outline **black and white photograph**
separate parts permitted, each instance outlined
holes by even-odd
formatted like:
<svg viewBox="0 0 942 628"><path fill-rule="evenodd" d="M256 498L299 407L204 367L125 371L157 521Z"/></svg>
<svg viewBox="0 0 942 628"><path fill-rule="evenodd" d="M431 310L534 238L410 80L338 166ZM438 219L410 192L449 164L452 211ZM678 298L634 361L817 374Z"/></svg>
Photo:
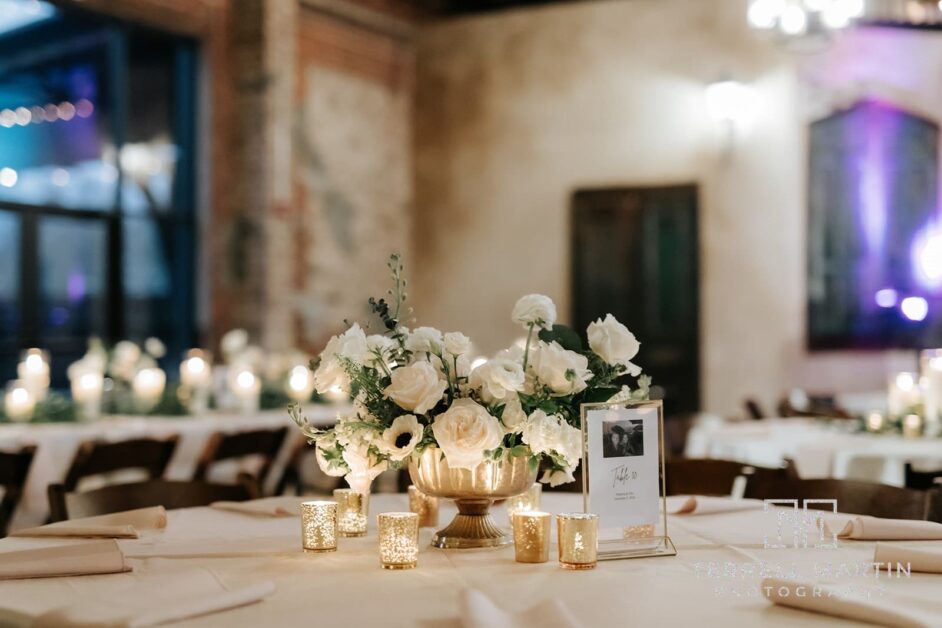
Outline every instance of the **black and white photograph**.
<svg viewBox="0 0 942 628"><path fill-rule="evenodd" d="M603 458L616 458L640 456L644 454L643 435L643 426L641 420L622 420L618 421L602 421L603 439Z"/></svg>

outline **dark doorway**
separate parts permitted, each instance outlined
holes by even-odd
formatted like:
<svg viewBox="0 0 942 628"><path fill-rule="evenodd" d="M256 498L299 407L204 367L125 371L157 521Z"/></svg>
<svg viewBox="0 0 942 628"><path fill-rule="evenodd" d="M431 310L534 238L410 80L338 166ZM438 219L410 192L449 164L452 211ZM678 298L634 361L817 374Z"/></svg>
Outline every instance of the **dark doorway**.
<svg viewBox="0 0 942 628"><path fill-rule="evenodd" d="M572 273L573 324L583 331L592 320L609 312L626 325L642 343L638 361L665 397L665 412L673 415L698 411L700 405L699 349L699 298L697 188L694 184L673 186L593 189L575 191L572 203L573 264Z"/></svg>

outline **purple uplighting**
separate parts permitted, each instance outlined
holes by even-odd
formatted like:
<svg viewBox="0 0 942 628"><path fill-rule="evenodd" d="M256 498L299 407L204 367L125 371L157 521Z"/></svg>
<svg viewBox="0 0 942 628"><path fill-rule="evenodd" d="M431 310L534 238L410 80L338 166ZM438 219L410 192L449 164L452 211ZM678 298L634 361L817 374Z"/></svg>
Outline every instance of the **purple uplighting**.
<svg viewBox="0 0 942 628"><path fill-rule="evenodd" d="M879 307L886 308L890 308L895 307L898 301L898 293L893 288L884 288L876 292L874 298L875 302Z"/></svg>
<svg viewBox="0 0 942 628"><path fill-rule="evenodd" d="M72 271L69 275L67 286L67 291L68 297L71 302L76 302L81 300L85 297L86 291L85 279L83 273L76 271Z"/></svg>
<svg viewBox="0 0 942 628"><path fill-rule="evenodd" d="M925 298L919 297L907 297L900 303L900 309L904 316L910 321L919 322L925 320L928 314L928 304Z"/></svg>
<svg viewBox="0 0 942 628"><path fill-rule="evenodd" d="M927 289L934 291L942 288L942 232L937 225L929 223L914 239L911 248L912 267L914 278L918 284Z"/></svg>

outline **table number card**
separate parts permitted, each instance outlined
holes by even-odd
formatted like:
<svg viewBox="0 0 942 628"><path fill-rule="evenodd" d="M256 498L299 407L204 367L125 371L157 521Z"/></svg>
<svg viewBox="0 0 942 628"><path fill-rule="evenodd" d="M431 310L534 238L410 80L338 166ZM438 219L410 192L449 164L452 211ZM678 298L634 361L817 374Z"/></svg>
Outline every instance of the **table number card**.
<svg viewBox="0 0 942 628"><path fill-rule="evenodd" d="M584 443L583 486L585 511L599 515L599 560L607 559L668 555L676 553L666 531L666 514L663 496L663 432L662 403L658 401L585 404L581 408Z"/></svg>

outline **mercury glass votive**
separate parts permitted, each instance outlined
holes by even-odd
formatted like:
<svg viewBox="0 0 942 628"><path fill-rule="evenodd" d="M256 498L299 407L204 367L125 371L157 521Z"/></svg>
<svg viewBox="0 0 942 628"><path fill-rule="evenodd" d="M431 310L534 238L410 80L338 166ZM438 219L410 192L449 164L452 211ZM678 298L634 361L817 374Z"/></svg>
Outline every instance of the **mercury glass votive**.
<svg viewBox="0 0 942 628"><path fill-rule="evenodd" d="M334 489L333 495L338 507L338 530L342 537L359 537L367 534L367 524L369 496L350 489Z"/></svg>
<svg viewBox="0 0 942 628"><path fill-rule="evenodd" d="M408 486L408 494L410 511L417 514L419 519L419 527L436 527L438 524L438 513L439 511L438 498L429 496L421 492L413 485Z"/></svg>
<svg viewBox="0 0 942 628"><path fill-rule="evenodd" d="M517 562L526 563L543 563L548 561L551 529L551 515L545 512L537 511L517 511L512 516L512 520L515 549L515 558Z"/></svg>
<svg viewBox="0 0 942 628"><path fill-rule="evenodd" d="M379 549L381 566L385 569L411 569L417 565L419 518L418 514L410 512L380 513L377 518L379 531Z"/></svg>
<svg viewBox="0 0 942 628"><path fill-rule="evenodd" d="M337 522L338 504L333 501L310 501L301 503L302 546L306 552L331 552L337 550Z"/></svg>
<svg viewBox="0 0 942 628"><path fill-rule="evenodd" d="M506 503L508 515L511 525L513 525L513 517L514 513L524 511L532 511L539 510L541 502L542 486L540 483L533 483L525 492L515 496L508 498Z"/></svg>
<svg viewBox="0 0 942 628"><path fill-rule="evenodd" d="M598 515L583 513L565 513L557 516L559 561L562 568L573 570L583 570L595 568L597 563L598 537Z"/></svg>

